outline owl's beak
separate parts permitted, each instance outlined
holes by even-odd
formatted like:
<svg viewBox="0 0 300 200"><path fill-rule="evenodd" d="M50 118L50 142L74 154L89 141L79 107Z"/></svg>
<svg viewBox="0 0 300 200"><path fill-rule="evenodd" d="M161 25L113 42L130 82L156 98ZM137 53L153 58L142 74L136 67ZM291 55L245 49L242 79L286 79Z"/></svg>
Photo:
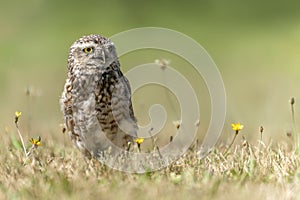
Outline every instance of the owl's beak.
<svg viewBox="0 0 300 200"><path fill-rule="evenodd" d="M105 63L105 55L104 50L100 49L99 49L95 50L95 52L93 58L98 60L102 63Z"/></svg>

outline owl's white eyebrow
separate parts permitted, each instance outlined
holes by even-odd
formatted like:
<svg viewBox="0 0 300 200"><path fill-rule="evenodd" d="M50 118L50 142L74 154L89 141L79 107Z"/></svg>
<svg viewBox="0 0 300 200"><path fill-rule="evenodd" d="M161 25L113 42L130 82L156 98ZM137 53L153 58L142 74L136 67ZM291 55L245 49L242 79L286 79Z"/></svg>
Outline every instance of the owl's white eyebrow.
<svg viewBox="0 0 300 200"><path fill-rule="evenodd" d="M82 49L92 47L94 47L93 44L78 44L73 46L75 47L73 48L78 48Z"/></svg>

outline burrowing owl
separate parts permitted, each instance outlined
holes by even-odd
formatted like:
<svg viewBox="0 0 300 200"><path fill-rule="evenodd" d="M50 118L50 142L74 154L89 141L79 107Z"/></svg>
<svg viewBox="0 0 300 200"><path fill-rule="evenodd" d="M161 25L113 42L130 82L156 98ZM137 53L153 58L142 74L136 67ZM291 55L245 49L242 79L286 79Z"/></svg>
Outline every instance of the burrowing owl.
<svg viewBox="0 0 300 200"><path fill-rule="evenodd" d="M120 66L114 45L110 40L100 35L93 34L88 36L84 36L77 40L70 48L68 60L68 77L66 81L60 102L65 119L65 123L70 137L76 146L87 156L92 156L108 149L113 143L119 147L124 149L128 148L128 143L133 141L133 139L136 135L137 127L132 107L130 86L128 81L121 71Z"/></svg>

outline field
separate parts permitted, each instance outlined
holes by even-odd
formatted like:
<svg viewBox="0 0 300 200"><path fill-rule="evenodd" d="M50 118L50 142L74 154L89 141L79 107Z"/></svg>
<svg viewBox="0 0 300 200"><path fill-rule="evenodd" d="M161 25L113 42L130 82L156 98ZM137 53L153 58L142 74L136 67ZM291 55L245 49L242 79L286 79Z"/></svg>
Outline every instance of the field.
<svg viewBox="0 0 300 200"><path fill-rule="evenodd" d="M80 153L69 147L58 147L52 144L46 144L37 149L24 164L24 155L20 147L12 143L6 148L2 148L1 167L1 199L84 199L151 199L155 198L162 199L267 199L299 199L299 156L282 144L273 144L265 145L262 141L255 145L249 144L248 141L243 141L224 154L222 147L217 146L210 155L203 159L199 160L194 149L189 150L184 156L168 167L159 171L142 174L134 174L119 172L109 168L95 160L85 160Z"/></svg>
<svg viewBox="0 0 300 200"><path fill-rule="evenodd" d="M300 2L293 0L286 2L268 0L243 2L234 0L224 2L203 0L178 3L171 1L121 1L83 1L75 0L71 3L64 1L29 0L22 2L0 0L0 92L0 132L1 136L0 149L0 199L156 199L299 199L300 173L299 132L298 125L300 117L299 103L300 45ZM60 110L59 100L67 73L67 58L70 45L83 34L98 33L110 37L127 30L141 27L161 27L175 30L188 36L204 47L217 66L223 81L226 92L226 117L220 138L210 154L201 160L196 155L208 129L212 113L210 94L204 77L198 73L188 61L172 52L147 48L130 52L120 57L121 68L125 75L137 66L159 60L168 60L171 68L176 70L188 80L194 91L198 101L200 113L200 123L194 144L185 155L166 168L153 172L142 174L133 174L116 171L94 160L87 160L72 145L67 134L62 133L63 116ZM133 93L133 107L140 126L150 123L149 108L156 103L163 106L167 115L166 123L154 144L161 147L169 142L170 138L176 134L176 123L180 118L180 103L174 94L163 87L153 84L142 87ZM41 145L27 158L22 147L14 121L16 111L22 111L18 124L27 149L31 148L30 138L41 136ZM153 150L153 141L145 140L141 145L143 151ZM239 122L245 126L237 135L230 124ZM117 51L121 50L121 43L116 42ZM165 82L172 81L166 75ZM296 102L291 104L292 96Z"/></svg>

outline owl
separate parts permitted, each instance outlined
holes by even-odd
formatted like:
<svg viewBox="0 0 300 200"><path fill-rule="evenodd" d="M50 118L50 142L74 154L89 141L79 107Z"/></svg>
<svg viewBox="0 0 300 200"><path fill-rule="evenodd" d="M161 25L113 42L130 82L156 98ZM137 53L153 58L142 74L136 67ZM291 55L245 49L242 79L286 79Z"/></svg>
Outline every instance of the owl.
<svg viewBox="0 0 300 200"><path fill-rule="evenodd" d="M62 111L64 115L65 123L68 133L75 146L85 155L90 158L98 155L111 147L128 151L133 141L137 134L137 125L133 110L131 99L131 89L128 81L121 71L115 47L112 41L100 35L92 34L93 35L84 36L74 42L69 51L68 62L68 74L60 101Z"/></svg>

